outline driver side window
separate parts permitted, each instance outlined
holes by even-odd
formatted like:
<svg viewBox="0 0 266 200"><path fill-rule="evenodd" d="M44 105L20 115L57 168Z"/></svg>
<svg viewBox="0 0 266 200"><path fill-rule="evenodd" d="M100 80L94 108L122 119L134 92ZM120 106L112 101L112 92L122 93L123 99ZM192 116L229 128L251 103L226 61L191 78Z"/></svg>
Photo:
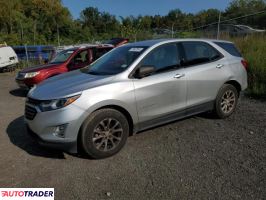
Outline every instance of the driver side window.
<svg viewBox="0 0 266 200"><path fill-rule="evenodd" d="M146 65L155 67L156 72L159 72L169 70L176 68L180 66L180 59L177 48L177 44L173 43L172 44L168 44L160 46L153 50L142 60L141 65L142 66L146 66Z"/></svg>
<svg viewBox="0 0 266 200"><path fill-rule="evenodd" d="M74 70L82 68L86 66L90 63L90 58L88 50L84 50L80 52L76 55L72 59L68 66L69 70Z"/></svg>
<svg viewBox="0 0 266 200"><path fill-rule="evenodd" d="M86 50L82 51L75 56L74 59L74 63L77 64L87 63L89 61L88 57L89 58L88 52L89 51Z"/></svg>

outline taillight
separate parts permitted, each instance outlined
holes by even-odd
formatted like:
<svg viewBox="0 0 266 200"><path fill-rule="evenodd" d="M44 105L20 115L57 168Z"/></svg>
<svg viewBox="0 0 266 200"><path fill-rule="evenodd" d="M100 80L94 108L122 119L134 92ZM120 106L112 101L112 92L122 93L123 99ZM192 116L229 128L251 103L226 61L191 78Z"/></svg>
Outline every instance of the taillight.
<svg viewBox="0 0 266 200"><path fill-rule="evenodd" d="M247 71L248 69L248 62L245 60L241 60L241 62L243 66Z"/></svg>

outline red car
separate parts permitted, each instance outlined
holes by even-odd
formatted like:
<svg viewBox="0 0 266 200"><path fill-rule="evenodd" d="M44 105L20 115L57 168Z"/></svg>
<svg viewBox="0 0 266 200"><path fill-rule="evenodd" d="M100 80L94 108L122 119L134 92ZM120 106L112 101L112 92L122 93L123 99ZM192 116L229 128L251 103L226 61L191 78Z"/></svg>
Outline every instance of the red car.
<svg viewBox="0 0 266 200"><path fill-rule="evenodd" d="M47 64L43 65L24 69L17 74L16 81L19 87L28 89L33 86L51 77L64 73L82 68L88 65L100 57L107 52L116 47L128 42L128 39L120 39L119 41L117 37L109 41L112 42L116 41L115 44L93 45L82 47L75 47L70 49L64 50L59 53Z"/></svg>

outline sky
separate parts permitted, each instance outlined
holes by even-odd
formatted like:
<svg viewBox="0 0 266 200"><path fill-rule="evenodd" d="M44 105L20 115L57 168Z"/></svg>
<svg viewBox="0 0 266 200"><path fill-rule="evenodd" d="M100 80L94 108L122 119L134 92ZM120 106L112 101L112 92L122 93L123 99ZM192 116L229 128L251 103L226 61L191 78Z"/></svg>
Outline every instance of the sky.
<svg viewBox="0 0 266 200"><path fill-rule="evenodd" d="M135 16L142 15L155 15L157 14L162 15L166 15L170 10L179 8L182 11L188 13L195 13L201 10L205 9L214 8L218 9L223 10L228 6L231 0L62 0L64 6L68 8L75 19L79 18L81 12L84 8L92 6L93 7L97 7L101 12L105 11L117 16L117 17L121 16L125 17L131 15Z"/></svg>

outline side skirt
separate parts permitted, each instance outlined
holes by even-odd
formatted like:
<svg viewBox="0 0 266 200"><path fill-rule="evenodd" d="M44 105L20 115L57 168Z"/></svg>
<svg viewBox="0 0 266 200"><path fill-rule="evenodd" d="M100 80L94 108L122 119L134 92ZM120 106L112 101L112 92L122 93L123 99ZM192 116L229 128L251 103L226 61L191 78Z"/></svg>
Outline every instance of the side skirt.
<svg viewBox="0 0 266 200"><path fill-rule="evenodd" d="M214 101L212 101L203 104L191 107L174 113L171 113L167 115L151 120L139 123L137 126L138 128L137 132L152 128L158 126L175 121L183 118L195 115L201 113L213 110L214 106Z"/></svg>

